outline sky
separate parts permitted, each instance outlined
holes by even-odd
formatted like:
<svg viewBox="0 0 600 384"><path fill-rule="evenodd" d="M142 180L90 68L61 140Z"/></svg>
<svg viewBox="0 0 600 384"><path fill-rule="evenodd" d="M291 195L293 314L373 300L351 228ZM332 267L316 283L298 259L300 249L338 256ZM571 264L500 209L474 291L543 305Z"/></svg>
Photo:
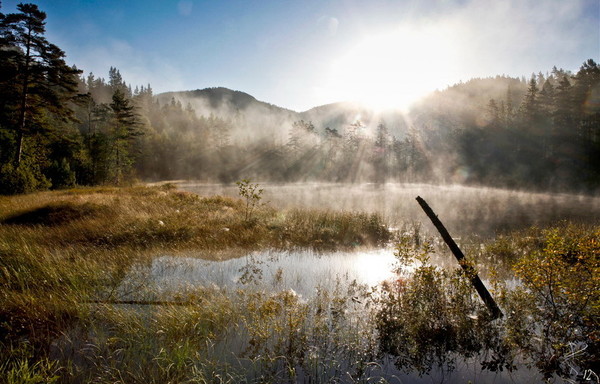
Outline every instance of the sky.
<svg viewBox="0 0 600 384"><path fill-rule="evenodd" d="M600 0L241 0L33 0L47 15L46 38L66 52L67 63L106 79L110 66L116 67L131 86L150 84L155 93L198 89L221 86L248 93L260 100L298 111L337 101L358 101L375 108L404 108L428 93L472 78L501 75L529 77L533 73L550 71L553 66L576 72L587 58L600 62ZM19 1L2 0L1 13L15 12Z"/></svg>

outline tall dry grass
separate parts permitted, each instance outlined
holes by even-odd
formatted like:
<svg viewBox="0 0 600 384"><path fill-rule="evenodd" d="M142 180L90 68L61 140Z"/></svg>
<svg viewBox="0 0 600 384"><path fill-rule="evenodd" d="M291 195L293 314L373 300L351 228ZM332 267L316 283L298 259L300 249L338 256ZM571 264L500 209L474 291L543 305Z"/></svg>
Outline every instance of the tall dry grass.
<svg viewBox="0 0 600 384"><path fill-rule="evenodd" d="M2 362L5 372L12 372L26 362L47 358L56 347L57 340L94 337L94 359L115 352L119 361L129 360L121 354L131 350L119 347L113 350L115 337L127 339L124 343L145 345L160 335L178 345L182 335L192 331L197 339L184 341L195 350L210 338L200 337L212 322L222 323L231 316L224 299L214 297L218 305L209 313L199 309L163 309L151 313L143 321L137 312L118 308L93 308L84 302L97 297L113 297L121 281L133 264L148 261L159 251L177 252L192 249L215 250L306 247L327 248L377 245L389 240L390 234L379 216L354 213L330 213L314 211L276 211L266 206L260 207L248 220L242 200L217 196L203 197L168 187L137 187L123 188L83 188L0 198L0 348L5 358ZM152 346L162 346L148 355L134 349L131 354L140 358L133 365L160 361L162 355L173 353L162 344L152 341ZM188 324L194 324L191 329L176 326L176 322L183 319ZM41 366L28 365L27 374L33 374ZM121 367L118 372L135 372L134 367ZM84 353L78 359L89 359L89 355ZM121 330L119 323L131 328ZM72 332L82 332L76 338ZM162 380L171 377L158 375Z"/></svg>

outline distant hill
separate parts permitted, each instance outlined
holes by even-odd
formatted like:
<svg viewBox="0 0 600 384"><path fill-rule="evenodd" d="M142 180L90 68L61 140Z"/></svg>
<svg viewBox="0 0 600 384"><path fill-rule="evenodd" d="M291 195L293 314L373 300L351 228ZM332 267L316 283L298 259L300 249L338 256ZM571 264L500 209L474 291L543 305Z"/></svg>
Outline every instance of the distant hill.
<svg viewBox="0 0 600 384"><path fill-rule="evenodd" d="M600 146L592 134L598 120L594 102L586 102L598 87L600 68L590 59L576 75L554 67L550 73L517 78L504 76L471 79L431 93L411 106L409 111L375 111L358 103L338 102L319 106L299 112L258 100L250 94L221 87L191 91L166 93L156 96L161 105L155 109L149 121L159 135L152 136L153 157L148 157L150 176L157 179L191 177L229 182L248 177L259 180L292 181L383 182L387 181L461 183L513 187L517 186L555 189L596 188L600 175L595 166L600 158ZM293 124L301 120L313 124ZM382 122L387 129L377 129Z"/></svg>
<svg viewBox="0 0 600 384"><path fill-rule="evenodd" d="M224 112L233 113L246 111L253 108L268 110L274 113L282 113L293 114L297 112L270 104L265 102L259 101L254 97L244 92L229 89L222 87L214 87L189 91L169 92L159 94L156 96L161 103L169 102L173 98L180 101L184 104L188 102L201 114Z"/></svg>
<svg viewBox="0 0 600 384"><path fill-rule="evenodd" d="M342 134L350 124L360 122L369 131L374 131L377 125L384 122L393 135L400 137L404 135L407 129L406 116L398 111L390 111L378 113L359 104L347 102L335 103L319 106L303 112L298 112L261 101L246 93L221 87L189 91L159 93L156 97L161 104L169 103L173 100L178 101L185 107L189 104L199 116L216 116L231 121L237 130L236 137L249 138L263 138L267 137L287 141L287 133L293 122L301 120L312 122L318 132L324 132L325 128L336 129Z"/></svg>
<svg viewBox="0 0 600 384"><path fill-rule="evenodd" d="M265 139L281 143L287 142L289 129L295 121L303 120L312 122L318 132L323 133L326 128L335 129L342 135L349 125L359 122L365 127L365 131L372 134L380 123L384 123L392 135L398 138L403 138L411 127L424 131L443 131L461 129L465 126L481 125L485 123L487 106L491 98L507 106L517 109L527 88L526 82L521 79L502 76L486 78L477 78L451 86L444 90L433 92L415 104L408 113L392 110L377 112L357 103L340 102L323 105L301 112L291 110L258 100L250 94L222 87L209 88L187 91L160 93L156 97L162 105L173 100L179 101L185 108L189 103L199 116L215 116L230 121L234 129L232 136L244 141Z"/></svg>
<svg viewBox="0 0 600 384"><path fill-rule="evenodd" d="M233 129L232 136L241 141L267 139L278 141L287 141L287 132L291 123L300 119L298 112L283 108L261 101L246 93L221 87L189 91L160 93L156 97L161 104L170 103L173 99L180 102L185 107L189 104L196 112L197 116L214 116L219 117L230 122Z"/></svg>

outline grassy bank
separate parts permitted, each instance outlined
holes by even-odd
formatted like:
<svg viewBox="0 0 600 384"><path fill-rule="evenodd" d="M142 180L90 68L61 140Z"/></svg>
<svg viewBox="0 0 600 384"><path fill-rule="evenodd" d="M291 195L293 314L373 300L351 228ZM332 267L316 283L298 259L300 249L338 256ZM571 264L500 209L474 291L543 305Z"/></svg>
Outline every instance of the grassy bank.
<svg viewBox="0 0 600 384"><path fill-rule="evenodd" d="M175 190L167 185L162 187L147 187L84 189L61 192L49 192L13 197L0 197L0 220L3 238L35 244L54 249L78 248L109 249L126 248L138 250L156 248L178 249L195 248L216 250L235 247L250 248L287 248L299 246L326 249L360 246L374 246L381 245L389 240L390 236L381 217L375 214L370 214L300 210L280 212L265 206L260 207L247 217L245 204L243 200L217 196L203 197L190 193Z"/></svg>
<svg viewBox="0 0 600 384"><path fill-rule="evenodd" d="M160 251L178 252L191 249L212 251L246 249L309 247L326 249L381 245L391 238L380 216L354 213L297 210L281 212L262 205L248 217L244 200L216 196L203 197L164 186L159 187L99 188L37 193L26 195L0 198L0 280L2 289L0 311L0 340L8 347L25 339L34 346L36 353L47 354L52 341L67 328L87 315L79 312L83 309L78 303L94 297L110 295L133 263L145 260Z"/></svg>
<svg viewBox="0 0 600 384"><path fill-rule="evenodd" d="M163 383L366 382L402 374L409 383L411 375L450 371L463 361L492 374L474 378L484 382L498 372L529 366L540 372L538 379L567 378L585 374L598 363L600 228L564 224L510 234L473 249L469 257L486 262L502 259L519 281L517 287L492 278L489 285L506 316L491 322L482 303L470 287L469 278L459 271L445 270L431 264L432 240L409 234L397 240L398 278L372 289L341 278L334 288L317 287L314 297L299 297L295 292L276 289L286 270L268 280L241 282L235 290L207 287L185 291L185 305L132 306L88 302L93 298L117 299L123 279L135 264L147 264L159 251L174 254L188 250L205 250L204 255L241 255L251 249L307 247L326 249L381 245L389 241L391 236L378 215L310 210L278 210L262 205L249 215L245 200L217 197L203 197L166 187L99 188L52 192L0 198L0 383L42 382L89 383ZM401 269L416 260L418 267L409 277Z"/></svg>

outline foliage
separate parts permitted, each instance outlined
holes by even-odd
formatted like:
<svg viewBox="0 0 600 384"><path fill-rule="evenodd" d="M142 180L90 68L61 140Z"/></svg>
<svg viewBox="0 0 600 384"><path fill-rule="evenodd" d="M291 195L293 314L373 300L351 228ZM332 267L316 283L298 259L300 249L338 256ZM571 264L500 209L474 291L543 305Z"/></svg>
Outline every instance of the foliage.
<svg viewBox="0 0 600 384"><path fill-rule="evenodd" d="M143 134L139 129L139 124L134 107L121 89L118 86L112 97L112 103L109 105L112 112L112 118L109 124L108 136L110 141L110 157L112 165L110 174L114 174L114 184L119 185L128 174L132 168L135 156L132 152L133 142L136 137Z"/></svg>
<svg viewBox="0 0 600 384"><path fill-rule="evenodd" d="M0 375L18 380L55 380L67 382L162 382L209 381L217 375L227 382L276 382L349 380L371 382L391 369L384 364L390 357L403 372L450 372L463 364L494 372L519 369L529 363L549 379L592 377L597 364L598 296L598 229L569 225L526 231L503 237L499 243L477 248L510 256L521 285L508 286L491 278L491 288L506 317L492 322L462 270L445 270L434 265L435 250L420 232L401 236L396 248L397 276L376 289L339 278L333 289L317 288L314 296L304 297L279 287L287 272L282 269L271 279L250 256L236 289L208 287L174 291L176 299L191 304L133 308L113 304L87 303L90 298L121 298L124 277L138 266L151 266L155 255L197 249L208 251L306 246L353 246L354 233L388 234L379 218L367 214L313 211L276 211L261 206L253 214L261 219L250 229L244 219L245 201L217 196L203 197L176 190L169 184L157 187L83 188L0 198L0 292L4 304L0 308ZM134 293L146 293L143 279L141 285L130 285Z"/></svg>
<svg viewBox="0 0 600 384"><path fill-rule="evenodd" d="M50 167L47 172L49 178L53 189L67 188L71 188L75 186L76 180L76 176L74 171L72 171L70 166L66 158L63 158L59 161L54 161Z"/></svg>
<svg viewBox="0 0 600 384"><path fill-rule="evenodd" d="M45 39L45 13L32 4L20 4L17 13L2 15L0 41L0 165L12 163L15 168L28 157L55 189L76 185L121 184L136 178L158 180L189 178L229 183L239 179L242 173L250 178L273 181L389 182L430 182L483 184L495 186L594 192L600 184L600 175L596 165L600 160L599 111L595 100L600 79L600 67L591 59L584 62L576 74L554 68L549 75L533 75L530 80L500 76L461 83L425 98L411 112L413 124L407 127L401 114L394 122L349 120L358 114L335 111L334 106L325 106L310 113L295 113L259 103L249 95L220 88L155 96L150 85L132 88L116 68L110 67L107 80L91 73L78 79L80 71L64 62L65 53ZM212 109L204 115L195 110L190 98L207 97ZM267 133L253 135L252 141L244 138L247 132L287 132L288 139L280 142ZM251 106L264 106L264 123L255 123ZM7 193L20 193L30 188L21 188ZM315 124L308 117L319 119Z"/></svg>
<svg viewBox="0 0 600 384"><path fill-rule="evenodd" d="M50 384L58 382L60 378L60 369L56 361L51 361L47 358L43 358L33 363L30 362L34 356L31 345L23 343L17 348L7 348L3 346L0 347L5 354L0 359L0 383L5 384Z"/></svg>
<svg viewBox="0 0 600 384"><path fill-rule="evenodd" d="M491 359L482 361L481 366L493 371L506 369L510 370L514 369L512 358L507 352L500 337L501 328L498 322L491 322L486 309L475 293L469 278L461 268L451 272L432 265L430 259L433 249L429 243L424 243L420 248L412 245L406 236L398 243L395 254L398 260L397 279L382 285L376 320L381 352L393 355L397 368L409 372L416 371L422 374L427 374L434 368L451 371L455 368L458 358L466 359L485 353L489 355ZM419 265L407 276L404 272L405 268L415 262Z"/></svg>
<svg viewBox="0 0 600 384"><path fill-rule="evenodd" d="M285 244L280 241L282 228L287 226L287 214L260 207L253 214L262 219L250 229L244 219L245 201L220 197L203 197L178 191L168 184L160 187L90 188L45 192L0 198L0 294L4 303L0 308L0 373L5 377L51 381L58 375L61 382L112 381L179 382L187 380L211 380L215 374L232 375L229 382L238 382L243 378L250 382L290 380L303 372L314 377L335 377L349 372L357 378L368 372L353 365L343 371L336 365L344 359L368 359L374 349L374 335L364 338L369 325L345 316L346 311L358 310L353 298L367 302L366 292L358 285L347 291L341 286L335 293L321 290L316 303L308 303L290 291L278 293L258 292L240 282L249 291L227 292L209 288L178 293L180 299L195 305L133 310L120 306L85 303L92 298L118 298L122 293L118 288L134 264L149 262L157 251L207 250L263 247L296 246L290 239ZM11 345L18 349L22 342L30 344L36 355L11 353ZM293 219L308 222L316 213L295 211ZM247 284L267 277L253 272L249 264L248 270L255 275ZM332 227L336 220L347 220L349 214L330 217ZM351 246L343 236L334 241L340 246ZM318 238L318 234L307 233L308 238Z"/></svg>
<svg viewBox="0 0 600 384"><path fill-rule="evenodd" d="M21 4L17 5L18 13L0 14L0 65L4 69L0 84L4 98L0 108L0 127L11 130L15 133L13 165L19 167L22 157L25 138L36 133L46 134L65 122L72 119L73 112L69 104L73 99L77 90L77 76L80 71L67 65L64 60L65 54L59 47L47 41L44 36L46 15L34 4Z"/></svg>
<svg viewBox="0 0 600 384"><path fill-rule="evenodd" d="M26 162L21 162L17 168L11 163L5 164L0 167L0 194L9 195L13 194L28 193L39 190L47 189L50 185L50 183L40 171L36 165L31 165Z"/></svg>
<svg viewBox="0 0 600 384"><path fill-rule="evenodd" d="M600 244L598 240L600 236L598 229L590 230L570 224L542 230L543 246L522 256L514 266L516 276L520 278L524 285L508 292L505 300L510 312L508 330L510 339L522 349L545 375L549 377L554 374L566 377L583 370L596 368L600 361L600 289Z"/></svg>
<svg viewBox="0 0 600 384"><path fill-rule="evenodd" d="M493 371L514 370L525 362L537 368L545 380L595 377L599 353L598 339L600 298L598 277L600 272L600 253L598 228L564 224L546 229L531 229L524 238L523 233L513 234L510 240L523 244L525 251L517 253L509 252L515 275L521 283L514 287L508 287L506 283L496 280L497 274L491 282L492 289L504 311L505 318L491 322L484 306L476 296L467 276L460 270L449 272L433 266L430 261L434 250L426 243L420 248L413 245L408 237L401 237L396 253L399 264L397 281L383 283L377 317L377 326L381 351L393 355L397 366L407 371L416 370L425 374L435 367L452 371L459 358L468 359L477 355L482 356L481 368ZM491 252L507 252L507 238L502 238L485 247ZM406 267L416 262L418 267L407 275Z"/></svg>

